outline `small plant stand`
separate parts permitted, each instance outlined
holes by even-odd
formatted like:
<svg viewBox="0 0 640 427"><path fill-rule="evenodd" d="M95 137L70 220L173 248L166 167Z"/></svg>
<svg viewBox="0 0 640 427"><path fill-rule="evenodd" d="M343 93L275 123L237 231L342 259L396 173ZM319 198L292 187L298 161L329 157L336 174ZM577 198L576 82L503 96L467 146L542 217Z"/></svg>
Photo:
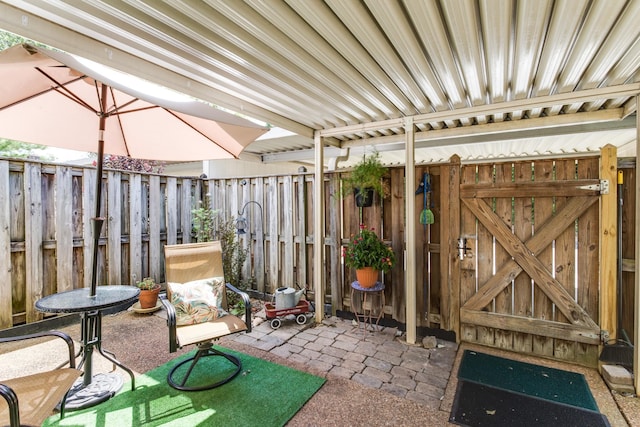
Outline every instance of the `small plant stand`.
<svg viewBox="0 0 640 427"><path fill-rule="evenodd" d="M384 295L385 285L378 281L373 287L361 287L358 281L354 281L351 285L351 293L350 295L351 309L356 319L359 330L362 324L364 337L365 339L368 325L370 330L375 331L380 330L378 324L384 310L385 302L385 293Z"/></svg>

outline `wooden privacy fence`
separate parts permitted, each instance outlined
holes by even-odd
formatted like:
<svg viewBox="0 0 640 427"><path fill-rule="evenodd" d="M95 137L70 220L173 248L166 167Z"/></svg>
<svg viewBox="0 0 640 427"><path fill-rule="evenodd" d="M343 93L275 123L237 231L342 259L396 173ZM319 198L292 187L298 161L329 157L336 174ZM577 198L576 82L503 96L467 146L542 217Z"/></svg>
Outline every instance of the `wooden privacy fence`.
<svg viewBox="0 0 640 427"><path fill-rule="evenodd" d="M324 231L326 294L318 299L312 290L314 229L312 218L314 175L308 174L213 180L108 170L104 172L102 214L106 219L99 242L98 284L131 284L147 275L158 281L164 281L163 245L195 241L192 232L192 210L206 204L227 219L235 219L241 210L248 221L249 233L238 238L251 254L242 274L245 279L252 277L251 285L256 292L271 294L280 286L307 288L309 298L331 304L333 311L349 309L349 289L355 273L343 267L341 253L350 236L358 232L361 222L374 229L394 248L398 261L394 269L383 278L387 286L386 315L404 323L404 168L391 168L388 179L392 196L384 200L376 199L374 207L357 209L353 197L341 198L339 172L325 175L326 199L322 202L326 215L326 227ZM71 289L89 286L92 234L90 218L94 215L96 173L94 168L0 159L1 208L0 261L4 267L0 272L0 329L41 320L43 315L34 309L34 302L44 296ZM439 326L439 279L430 284L433 293L420 296L419 311L423 326ZM435 261L438 256L437 231L431 232L429 245L425 228L419 237L420 253L431 251ZM420 167L418 171L431 170L437 183L439 167ZM427 283L426 270L420 269L418 276L421 283ZM434 265L432 275L440 271Z"/></svg>
<svg viewBox="0 0 640 427"><path fill-rule="evenodd" d="M576 195L567 193L557 181L598 178L598 158L462 165L455 155L449 163L416 166L416 183L406 183L415 191L423 174L428 173L431 185L430 207L436 217L433 225L420 224L419 217L425 201L422 193L416 194L415 213L405 213L404 167L390 168L387 179L391 196L359 210L352 196L341 198L341 172L325 174L325 201L313 200L314 175L307 173L261 177L207 180L193 177L176 177L107 170L103 178L103 216L107 217L100 240L98 284L130 284L147 275L164 282L163 245L192 242L192 210L206 203L227 219L235 219L241 210L247 220L249 233L238 237L251 254L242 272L254 291L270 295L280 286L308 288L308 298L330 304L333 311L349 310L350 283L355 279L354 271L343 268L342 248L363 222L393 247L398 263L385 277L386 317L405 324L406 305L404 275L405 217L416 222L416 309L418 326L455 331L460 339L522 351L574 355L581 349L568 346L557 336L528 337L525 325L536 319L564 322L574 313L583 313L571 332L590 337L580 345L592 345L594 325L598 323L596 265L592 249L596 243L597 203L590 205L574 224L552 233L559 225L545 229L554 249L543 248L532 258L517 252L519 243L540 245L542 224L553 219ZM0 159L0 329L41 320L42 314L34 310L34 301L46 295L89 285L91 234L96 174L93 168ZM322 204L326 217L324 238L326 293L320 298L312 293L313 245L317 235L312 220L315 202ZM624 259L633 258L634 215L633 202L635 164L625 166ZM630 336L632 331L632 299L633 267L625 262L623 322ZM542 296L535 284L548 279L536 277L537 261L555 272ZM521 255L525 273L501 273L500 266ZM459 259L458 238L465 238L474 257ZM565 300L561 288L572 296L573 302ZM539 326L557 327L540 321Z"/></svg>

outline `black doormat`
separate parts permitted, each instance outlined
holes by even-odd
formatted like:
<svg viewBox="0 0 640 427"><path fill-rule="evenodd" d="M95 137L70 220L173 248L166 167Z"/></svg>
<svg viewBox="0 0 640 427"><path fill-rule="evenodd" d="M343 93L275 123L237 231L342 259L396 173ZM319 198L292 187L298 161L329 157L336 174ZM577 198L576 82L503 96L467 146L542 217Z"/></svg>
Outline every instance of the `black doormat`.
<svg viewBox="0 0 640 427"><path fill-rule="evenodd" d="M599 412L543 399L464 380L459 380L449 421L456 424L471 427L490 426L494 427L531 426L552 426L609 427L610 425L606 417Z"/></svg>
<svg viewBox="0 0 640 427"><path fill-rule="evenodd" d="M585 377L582 374L513 360L490 355L478 351L465 350L458 372L458 377L462 380L471 381L488 386L543 399L558 403L575 406L594 411L599 411Z"/></svg>

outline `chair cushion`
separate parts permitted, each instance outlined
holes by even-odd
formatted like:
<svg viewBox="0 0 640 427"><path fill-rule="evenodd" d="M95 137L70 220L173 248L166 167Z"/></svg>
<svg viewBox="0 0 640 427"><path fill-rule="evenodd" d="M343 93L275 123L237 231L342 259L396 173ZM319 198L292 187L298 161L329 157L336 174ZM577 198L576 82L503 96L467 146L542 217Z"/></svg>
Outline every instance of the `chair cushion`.
<svg viewBox="0 0 640 427"><path fill-rule="evenodd" d="M171 302L174 306L176 310L176 324L180 326L208 322L228 314L222 307L222 296L225 289L224 279L221 277L217 277L184 283L168 283L171 293Z"/></svg>
<svg viewBox="0 0 640 427"><path fill-rule="evenodd" d="M180 347L186 346L192 344L214 340L225 336L247 330L247 325L243 320L231 314L229 314L221 318L207 322L188 326L184 326L176 328L177 341Z"/></svg>

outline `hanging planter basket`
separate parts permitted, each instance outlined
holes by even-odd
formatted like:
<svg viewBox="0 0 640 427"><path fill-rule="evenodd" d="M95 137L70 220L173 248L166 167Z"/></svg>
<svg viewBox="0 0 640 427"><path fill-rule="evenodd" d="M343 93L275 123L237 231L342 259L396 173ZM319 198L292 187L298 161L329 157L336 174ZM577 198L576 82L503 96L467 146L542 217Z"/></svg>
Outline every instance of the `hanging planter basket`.
<svg viewBox="0 0 640 427"><path fill-rule="evenodd" d="M354 192L356 204L357 207L368 207L372 206L373 202L374 194L374 188L366 188L362 191L358 188L354 188Z"/></svg>

